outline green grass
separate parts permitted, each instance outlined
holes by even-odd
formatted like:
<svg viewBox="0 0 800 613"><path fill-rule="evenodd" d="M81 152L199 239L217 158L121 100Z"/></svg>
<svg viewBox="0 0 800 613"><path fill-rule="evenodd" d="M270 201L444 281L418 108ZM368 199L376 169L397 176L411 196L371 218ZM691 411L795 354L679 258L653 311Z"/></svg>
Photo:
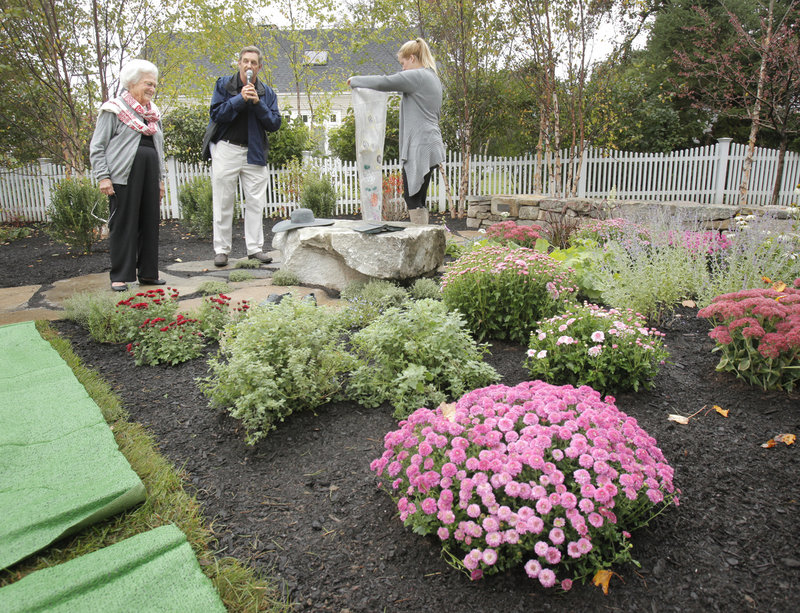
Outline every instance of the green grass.
<svg viewBox="0 0 800 613"><path fill-rule="evenodd" d="M58 352L99 407L112 430L120 450L145 485L147 496L143 504L92 526L71 537L61 541L7 569L0 571L0 587L11 583L36 570L56 565L165 524L174 523L186 534L204 572L213 582L228 610L234 612L268 611L278 613L288 612L292 609L280 599L279 592L271 582L234 558L215 556L216 542L211 529L202 515L199 502L184 489L185 474L175 469L157 450L156 441L140 424L130 422L126 412L108 384L94 371L85 367L72 350L68 341L62 338L47 322L39 321L36 326L40 333Z"/></svg>

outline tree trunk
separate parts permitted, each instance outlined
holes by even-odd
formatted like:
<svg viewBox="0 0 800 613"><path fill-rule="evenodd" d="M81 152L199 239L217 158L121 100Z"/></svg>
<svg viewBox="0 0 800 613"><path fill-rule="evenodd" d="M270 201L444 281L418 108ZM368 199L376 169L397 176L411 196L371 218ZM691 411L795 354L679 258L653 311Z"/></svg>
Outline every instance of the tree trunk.
<svg viewBox="0 0 800 613"><path fill-rule="evenodd" d="M785 155L788 143L788 136L784 133L782 135L779 150L775 180L770 203L773 207L778 204L780 194L780 190L784 173L785 163Z"/></svg>
<svg viewBox="0 0 800 613"><path fill-rule="evenodd" d="M755 144L760 125L761 105L766 74L766 64L772 36L773 16L774 0L770 0L767 21L767 30L761 51L761 60L757 88L756 99L753 106L751 127L747 151L743 167L742 180L739 189L739 206L747 206L747 198Z"/></svg>

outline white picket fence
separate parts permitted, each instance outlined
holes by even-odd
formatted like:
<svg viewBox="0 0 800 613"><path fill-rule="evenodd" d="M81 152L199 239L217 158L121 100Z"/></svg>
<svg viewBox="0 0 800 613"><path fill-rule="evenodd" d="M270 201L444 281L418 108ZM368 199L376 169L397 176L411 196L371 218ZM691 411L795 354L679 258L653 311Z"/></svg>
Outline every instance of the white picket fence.
<svg viewBox="0 0 800 613"><path fill-rule="evenodd" d="M554 186L556 175L553 159L543 161L539 168L543 194L562 195L576 182L575 196L590 198L604 198L612 195L616 200L687 201L709 204L736 204L747 146L732 143L730 139L721 139L717 144L663 154L636 153L587 148L582 158L568 159L566 152L562 153L559 187ZM41 159L39 163L11 170L0 169L0 221L20 220L45 221L53 186L65 177L65 169ZM468 196L536 194L536 158L529 155L515 158L470 157ZM336 159L308 160L331 178L339 196L336 214L354 214L360 210L357 166L352 163L344 163ZM777 169L777 150L757 148L754 156L747 203L754 206L769 204ZM205 165L185 164L170 158L167 162L167 193L162 205L162 218L180 218L178 196L183 186L198 176L210 176L210 168ZM800 201L796 188L800 182L800 155L787 151L784 161L784 172L778 204L784 206ZM285 170L270 168L270 180L264 212L267 216L284 217L298 204L286 198L277 185ZM447 208L446 191L441 173L434 171L429 192L429 207L442 211ZM452 196L457 196L462 164L459 153L449 152L444 167ZM400 170L397 161L384 164L386 174Z"/></svg>

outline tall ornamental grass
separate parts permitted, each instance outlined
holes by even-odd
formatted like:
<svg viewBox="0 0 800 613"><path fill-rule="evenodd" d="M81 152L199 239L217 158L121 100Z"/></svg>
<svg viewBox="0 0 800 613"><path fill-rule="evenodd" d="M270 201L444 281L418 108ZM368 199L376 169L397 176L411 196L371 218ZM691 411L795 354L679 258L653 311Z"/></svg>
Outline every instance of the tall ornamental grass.
<svg viewBox="0 0 800 613"><path fill-rule="evenodd" d="M419 534L436 535L452 565L465 571L473 580L520 565L543 586L570 589L572 582L615 564L631 561L631 532L644 525L671 503L678 504L672 469L653 439L630 417L616 408L612 397L601 398L598 392L588 387L554 386L538 380L511 387L496 385L469 392L454 405L417 410L384 438L384 453L370 464L373 471L384 478L383 485L397 504L400 520Z"/></svg>
<svg viewBox="0 0 800 613"><path fill-rule="evenodd" d="M763 276L773 279L792 279L800 277L800 237L795 234L779 232L775 220L765 215L753 216L737 217L737 224L729 234L730 244L723 252L709 259L710 277L709 282L700 289L699 302L702 306L709 305L716 296L759 287Z"/></svg>
<svg viewBox="0 0 800 613"><path fill-rule="evenodd" d="M716 341L714 351L722 354L716 370L730 372L752 385L756 385L766 390L771 389L793 390L800 380L800 278L796 278L791 288L782 283L775 283L772 287L746 290L717 296L709 305L698 312L698 316L709 320L715 327L708 335Z"/></svg>
<svg viewBox="0 0 800 613"><path fill-rule="evenodd" d="M462 312L468 326L479 340L490 339L506 339L522 344L527 342L529 334L539 319L548 317L562 310L565 302L573 301L577 288L573 273L548 256L525 248L516 249L490 245L464 255L450 265L441 282L443 300L449 309Z"/></svg>

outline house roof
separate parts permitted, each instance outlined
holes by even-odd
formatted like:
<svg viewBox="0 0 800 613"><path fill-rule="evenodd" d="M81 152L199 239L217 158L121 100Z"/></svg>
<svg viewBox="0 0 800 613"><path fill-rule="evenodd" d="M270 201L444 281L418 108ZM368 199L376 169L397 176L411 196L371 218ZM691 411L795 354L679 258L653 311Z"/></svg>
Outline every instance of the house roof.
<svg viewBox="0 0 800 613"><path fill-rule="evenodd" d="M296 92L298 81L300 92L309 89L332 91L343 88L348 77L357 74L390 74L399 71L396 55L399 48L410 36L407 32L386 30L374 32L373 40L368 40L353 31L337 29L290 31L274 29L265 31L261 49L265 54L265 71L271 86L279 93Z"/></svg>

